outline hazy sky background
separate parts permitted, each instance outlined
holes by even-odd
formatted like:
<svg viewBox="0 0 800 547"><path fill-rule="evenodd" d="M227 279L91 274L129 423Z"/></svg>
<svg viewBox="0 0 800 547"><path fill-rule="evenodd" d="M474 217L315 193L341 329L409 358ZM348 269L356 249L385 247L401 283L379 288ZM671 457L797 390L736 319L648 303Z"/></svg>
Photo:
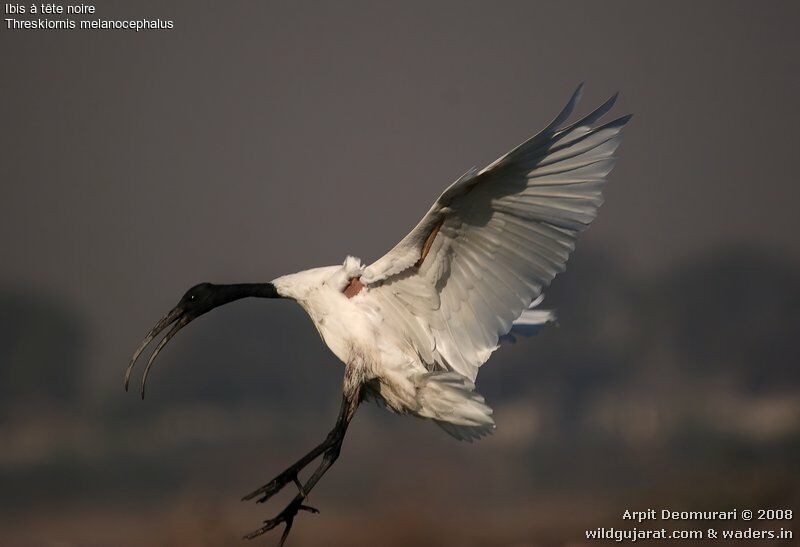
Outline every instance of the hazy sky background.
<svg viewBox="0 0 800 547"><path fill-rule="evenodd" d="M632 527L620 517L625 509L800 508L800 346L800 224L798 187L800 6L797 2L309 2L97 0L97 19L174 19L172 31L15 31L0 27L0 460L0 544L27 545L242 545L237 538L282 506L240 503L239 496L263 483L323 438L339 407L342 367L323 345L301 308L290 302L241 301L213 312L185 329L160 356L144 402L121 389L123 370L144 333L196 282L265 281L296 270L341 262L348 253L373 261L403 237L447 185L472 166L484 166L550 122L582 80L587 85L576 115L587 113L616 91L622 92L613 116L632 113L600 214L547 294L546 305L558 308L559 326L496 353L478 378L478 388L495 411L497 433L475 445L455 442L433 426L365 404L350 429L342 457L310 500L323 514L299 517L289 545L386 546L484 547L574 544L596 526Z"/></svg>
<svg viewBox="0 0 800 547"><path fill-rule="evenodd" d="M174 31L0 31L0 181L0 282L6 289L55 299L76 313L91 334L89 356L101 392L119 380L129 355L145 331L192 283L265 280L306 267L340 262L349 253L371 261L390 248L419 219L439 192L471 165L483 166L541 128L557 113L579 81L588 84L579 112L584 114L616 90L622 91L616 114L634 113L599 217L578 248L614 254L635 273L653 272L722 246L748 246L799 261L796 159L798 138L798 3L707 2L701 3L608 2L265 3L257 2L106 2L98 3L98 17L174 19Z"/></svg>

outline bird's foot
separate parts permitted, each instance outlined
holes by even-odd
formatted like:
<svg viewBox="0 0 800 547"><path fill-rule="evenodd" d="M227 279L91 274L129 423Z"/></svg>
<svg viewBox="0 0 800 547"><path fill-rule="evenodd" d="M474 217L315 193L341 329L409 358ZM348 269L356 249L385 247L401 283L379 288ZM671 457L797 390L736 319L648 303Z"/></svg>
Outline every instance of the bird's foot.
<svg viewBox="0 0 800 547"><path fill-rule="evenodd" d="M262 535L281 524L285 524L284 530L279 542L278 547L283 547L291 529L295 517L299 511L307 511L315 514L320 512L317 509L303 504L304 496L298 495L292 501L279 515L272 519L264 521L264 525L258 529L244 536L243 539L253 539Z"/></svg>
<svg viewBox="0 0 800 547"><path fill-rule="evenodd" d="M257 503L263 503L279 492L290 482L294 482L302 496L305 498L306 494L299 480L296 468L289 468L280 474L271 481L258 489L244 496L241 501L247 501L257 497Z"/></svg>

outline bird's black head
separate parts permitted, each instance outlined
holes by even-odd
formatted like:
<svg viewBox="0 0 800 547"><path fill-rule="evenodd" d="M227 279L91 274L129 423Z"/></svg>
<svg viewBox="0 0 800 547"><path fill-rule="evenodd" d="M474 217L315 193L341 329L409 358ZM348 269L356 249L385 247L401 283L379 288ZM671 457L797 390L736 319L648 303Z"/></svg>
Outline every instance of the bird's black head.
<svg viewBox="0 0 800 547"><path fill-rule="evenodd" d="M182 297L176 307L181 309L183 314L193 319L200 316L221 304L218 302L221 296L219 286L208 283L200 283L190 288Z"/></svg>
<svg viewBox="0 0 800 547"><path fill-rule="evenodd" d="M131 372L138 358L148 345L163 331L171 326L169 330L159 343L149 359L143 375L141 394L144 398L144 390L148 374L156 357L163 348L175 335L181 329L195 319L215 308L238 299L250 296L270 298L275 298L279 297L273 283L249 284L219 285L208 283L200 283L189 289L183 296L174 308L164 315L148 333L134 354L126 371L125 378L125 389L128 389Z"/></svg>

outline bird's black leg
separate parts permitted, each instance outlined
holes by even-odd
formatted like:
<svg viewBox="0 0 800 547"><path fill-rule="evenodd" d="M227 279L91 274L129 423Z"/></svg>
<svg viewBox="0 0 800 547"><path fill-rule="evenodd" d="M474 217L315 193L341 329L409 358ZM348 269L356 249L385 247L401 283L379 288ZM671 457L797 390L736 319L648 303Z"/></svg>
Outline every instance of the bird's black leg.
<svg viewBox="0 0 800 547"><path fill-rule="evenodd" d="M306 493L299 480L299 472L319 456L338 443L340 447L352 415L356 409L350 401L351 397L344 396L338 417L333 429L329 433L325 440L265 485L243 497L242 502L259 497L257 503L263 503L280 491L292 481L296 484L301 493ZM356 408L359 402L355 402Z"/></svg>
<svg viewBox="0 0 800 547"><path fill-rule="evenodd" d="M261 503L265 502L285 487L289 482L294 482L302 494L303 490L302 485L299 480L299 472L320 455L330 446L330 440L331 434L319 445L313 449L292 465L282 472L268 483L243 497L241 501L246 501L258 497L257 502Z"/></svg>
<svg viewBox="0 0 800 547"><path fill-rule="evenodd" d="M319 511L302 503L317 483L338 458L347 428L360 402L360 390L356 389L351 395L345 394L337 421L334 427L323 442L265 486L248 495L243 499L251 499L257 496L262 495L258 502L263 502L277 492L290 481L294 481L298 486L299 492L281 513L273 519L264 521L264 526L243 537L247 539L253 539L271 530L280 524L285 524L285 528L278 547L283 546L292 526L294 518L300 510L316 513ZM316 458L322 453L322 461L309 479L302 486L297 476L298 472Z"/></svg>

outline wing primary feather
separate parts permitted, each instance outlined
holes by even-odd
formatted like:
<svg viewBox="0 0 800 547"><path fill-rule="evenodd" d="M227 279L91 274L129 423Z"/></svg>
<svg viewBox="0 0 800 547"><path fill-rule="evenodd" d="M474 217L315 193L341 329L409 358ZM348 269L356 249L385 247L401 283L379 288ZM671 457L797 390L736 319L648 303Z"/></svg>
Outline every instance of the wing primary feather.
<svg viewBox="0 0 800 547"><path fill-rule="evenodd" d="M528 150L545 139L551 138L556 129L569 118L578 102L579 102L583 92L584 84L580 83L567 103L556 117L542 130L493 162L488 166L479 172L479 174L485 173L502 164L512 160L524 150Z"/></svg>
<svg viewBox="0 0 800 547"><path fill-rule="evenodd" d="M566 127L562 128L557 132L556 139L560 139L576 128L584 126L589 126L598 121L613 108L620 92L615 92L611 97L593 111L587 115Z"/></svg>
<svg viewBox="0 0 800 547"><path fill-rule="evenodd" d="M615 119L593 129L583 134L572 140L562 142L556 141L557 145L548 149L548 156L554 152L573 146L598 134L609 129L620 129L628 123L632 117L632 113ZM609 139L613 138L619 133L617 132L609 136ZM594 147L585 150L579 153L586 153ZM605 142L605 140L595 146L599 146Z"/></svg>

